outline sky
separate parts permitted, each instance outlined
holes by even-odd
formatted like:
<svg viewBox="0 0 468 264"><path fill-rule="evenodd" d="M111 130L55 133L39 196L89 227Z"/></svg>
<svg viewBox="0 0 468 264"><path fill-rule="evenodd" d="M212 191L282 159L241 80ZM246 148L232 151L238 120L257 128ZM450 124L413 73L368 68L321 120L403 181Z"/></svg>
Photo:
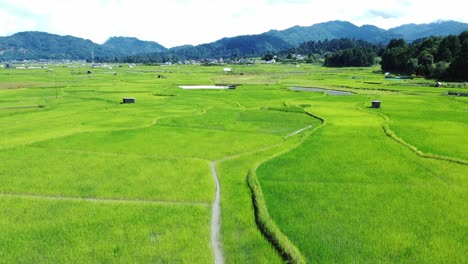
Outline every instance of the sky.
<svg viewBox="0 0 468 264"><path fill-rule="evenodd" d="M110 37L115 36L136 37L142 40L155 41L168 48L188 44L195 45L212 42L224 37L262 33L273 29L282 30L296 25L307 26L333 20L344 20L358 25L371 24L386 29L409 23L429 23L441 20L453 20L468 23L468 16L461 0L432 1L428 0L319 0L115 0L0 0L0 36L7 36L24 31L42 31L60 35L70 35L87 39L102 44Z"/></svg>

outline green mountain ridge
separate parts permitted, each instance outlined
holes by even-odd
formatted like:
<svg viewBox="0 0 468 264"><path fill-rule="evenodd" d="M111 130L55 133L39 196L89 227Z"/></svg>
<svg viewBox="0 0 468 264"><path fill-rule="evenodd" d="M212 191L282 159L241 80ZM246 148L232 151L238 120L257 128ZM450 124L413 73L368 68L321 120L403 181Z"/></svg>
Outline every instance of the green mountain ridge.
<svg viewBox="0 0 468 264"><path fill-rule="evenodd" d="M113 37L107 40L104 44L100 45L95 43L90 40L67 35L63 36L44 32L30 31L20 32L8 37L0 37L0 60L17 60L40 59L58 59L81 60L90 60L94 58L97 61L101 61L112 60L119 57L132 55L143 52L159 52L166 51L166 48L155 42L138 40L137 38L121 37Z"/></svg>
<svg viewBox="0 0 468 264"><path fill-rule="evenodd" d="M468 24L454 21L439 21L434 23L426 24L408 24L393 28L388 31L397 35L401 35L403 39L410 42L418 39L433 36L438 36L457 35L466 30L468 30Z"/></svg>
<svg viewBox="0 0 468 264"><path fill-rule="evenodd" d="M399 35L391 33L383 29L370 25L366 25L359 27L347 21L332 21L312 25L314 26L306 27L297 26L281 31L273 30L264 34L276 36L282 39L289 40L290 43L294 45L298 45L304 42L311 41L322 41L328 39L328 40L342 38L351 38L363 40L374 43L388 43L391 39L399 37Z"/></svg>
<svg viewBox="0 0 468 264"><path fill-rule="evenodd" d="M436 36L457 35L468 28L468 24L454 21L440 21L429 24L408 24L387 30L371 25L364 25L359 27L347 21L330 21L306 27L302 26L296 26L283 30L271 30L262 34L237 36L195 46L189 45L180 46L168 49L156 42L148 41L142 41L136 38L128 37L111 37L104 44L100 45L89 40L71 36L62 36L41 32L22 32L6 37L0 37L0 60L54 59L91 60L93 55L96 61L114 61L118 60L133 61L140 61L144 58L151 58L153 62L176 60L213 58L223 58L260 56L266 53L272 53L296 47L305 42L312 41L320 41L344 38L363 40L371 43L385 45L392 39L400 38L410 41L430 36Z"/></svg>
<svg viewBox="0 0 468 264"><path fill-rule="evenodd" d="M163 52L168 50L168 49L156 42L150 41L143 41L138 39L134 37L110 37L103 45L104 47L116 50L118 52L125 55L130 54L132 55L140 53L157 52Z"/></svg>

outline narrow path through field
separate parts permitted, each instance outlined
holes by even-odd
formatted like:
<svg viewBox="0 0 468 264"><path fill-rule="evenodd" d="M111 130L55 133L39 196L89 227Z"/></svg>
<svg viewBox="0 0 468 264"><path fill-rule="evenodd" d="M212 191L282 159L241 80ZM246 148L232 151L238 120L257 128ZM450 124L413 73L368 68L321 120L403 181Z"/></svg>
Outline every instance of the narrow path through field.
<svg viewBox="0 0 468 264"><path fill-rule="evenodd" d="M285 139L294 136L312 128L312 124L308 126L293 132L284 137L279 143L254 150L225 157L217 160L210 163L213 177L216 187L215 202L214 200L212 208L211 229L211 242L214 253L215 259L215 264L224 264L224 258L223 253L221 247L221 243L219 239L220 224L221 220L221 209L220 205L221 193L219 179L216 169L216 163L225 161L229 160L243 156L261 152L269 150L280 146L285 143ZM302 139L298 145L300 145L303 141Z"/></svg>
<svg viewBox="0 0 468 264"><path fill-rule="evenodd" d="M210 164L213 177L216 187L215 199L212 206L211 227L211 242L215 258L215 264L224 264L224 258L219 237L221 218L221 209L220 205L221 193L219 179L216 169L216 162L220 162L238 157L245 155L263 151L276 147L283 144L285 142L280 142L282 143L277 144L257 150L230 156L224 158L216 161L212 161Z"/></svg>
<svg viewBox="0 0 468 264"><path fill-rule="evenodd" d="M58 195L54 196L55 195L30 194L18 194L0 193L0 197L25 198L39 199L48 200L53 200L76 201L99 202L104 203L137 203L150 204L173 205L180 205L201 206L208 207L210 203L206 202L179 201L152 200L150 199L136 199L114 198L96 198L78 197Z"/></svg>
<svg viewBox="0 0 468 264"><path fill-rule="evenodd" d="M286 136L284 137L287 138L288 138L298 134L308 129L312 128L312 125L308 125L310 126L305 127L294 132L289 134Z"/></svg>
<svg viewBox="0 0 468 264"><path fill-rule="evenodd" d="M0 110L4 110L19 109L36 108L44 108L47 106L45 105L30 105L26 106L14 106L0 107Z"/></svg>
<svg viewBox="0 0 468 264"><path fill-rule="evenodd" d="M211 241L214 252L215 260L215 264L224 264L224 259L219 240L220 220L220 216L221 212L220 207L220 188L219 179L216 170L216 164L213 160L211 163L211 169L213 177L215 182L216 188L215 200L213 203L212 209L211 228Z"/></svg>

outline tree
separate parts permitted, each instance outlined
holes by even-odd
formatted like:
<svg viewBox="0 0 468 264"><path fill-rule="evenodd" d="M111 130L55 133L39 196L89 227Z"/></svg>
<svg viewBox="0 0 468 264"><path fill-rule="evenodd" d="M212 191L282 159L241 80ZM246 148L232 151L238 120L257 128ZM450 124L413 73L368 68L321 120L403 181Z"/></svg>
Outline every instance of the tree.
<svg viewBox="0 0 468 264"><path fill-rule="evenodd" d="M406 49L407 48L407 44L404 39L392 39L387 46L387 49L391 49L398 48Z"/></svg>
<svg viewBox="0 0 468 264"><path fill-rule="evenodd" d="M424 50L418 57L418 63L419 65L416 72L418 75L427 76L432 76L434 68L434 56L428 50Z"/></svg>
<svg viewBox="0 0 468 264"><path fill-rule="evenodd" d="M463 43L461 49L460 54L450 65L448 71L448 78L452 80L464 81L468 80L468 38L466 38Z"/></svg>
<svg viewBox="0 0 468 264"><path fill-rule="evenodd" d="M417 40L409 45L400 39L390 41L387 47L382 54L381 66L383 71L387 71L394 72L411 74L415 73L422 76L429 77L436 77L440 79L445 79L463 81L468 81L468 30L457 36L450 35L444 38L438 37L431 37Z"/></svg>
<svg viewBox="0 0 468 264"><path fill-rule="evenodd" d="M364 66L371 66L375 62L375 58L376 54L374 50L369 49L365 49L361 47L356 47L351 49L347 49L331 54L332 53L326 54L325 59L324 65L330 67L340 67L359 66L357 67Z"/></svg>
<svg viewBox="0 0 468 264"><path fill-rule="evenodd" d="M392 48L388 48L382 55L381 66L383 71L394 72L401 72L410 73L406 67L408 61L410 57L409 51L406 45L402 46L396 46Z"/></svg>
<svg viewBox="0 0 468 264"><path fill-rule="evenodd" d="M351 61L351 64L354 65L366 66L368 65L367 61L367 57L363 49L359 49L357 48L353 50L353 57Z"/></svg>
<svg viewBox="0 0 468 264"><path fill-rule="evenodd" d="M274 55L270 53L265 54L262 58L262 60L269 61L271 61L274 57Z"/></svg>
<svg viewBox="0 0 468 264"><path fill-rule="evenodd" d="M409 58L406 64L406 72L412 74L416 73L416 71L418 67L418 59L414 58Z"/></svg>
<svg viewBox="0 0 468 264"><path fill-rule="evenodd" d="M443 61L450 62L454 60L458 55L460 51L461 47L460 41L458 37L456 36L451 35L446 37L441 41L441 42L438 49L436 57L437 61Z"/></svg>
<svg viewBox="0 0 468 264"><path fill-rule="evenodd" d="M306 61L306 63L313 63L317 62L317 57L312 53L310 53L307 58Z"/></svg>
<svg viewBox="0 0 468 264"><path fill-rule="evenodd" d="M439 37L428 37L430 38L425 38L421 40L413 43L417 45L411 45L415 47L415 52L416 54L420 54L423 52L429 53L433 55L434 56L436 56L438 48L442 39Z"/></svg>
<svg viewBox="0 0 468 264"><path fill-rule="evenodd" d="M467 39L468 39L468 30L463 32L459 35L459 42L462 43Z"/></svg>
<svg viewBox="0 0 468 264"><path fill-rule="evenodd" d="M433 76L439 79L442 79L446 77L446 73L449 67L449 63L448 63L444 61L440 61L436 63L434 69Z"/></svg>

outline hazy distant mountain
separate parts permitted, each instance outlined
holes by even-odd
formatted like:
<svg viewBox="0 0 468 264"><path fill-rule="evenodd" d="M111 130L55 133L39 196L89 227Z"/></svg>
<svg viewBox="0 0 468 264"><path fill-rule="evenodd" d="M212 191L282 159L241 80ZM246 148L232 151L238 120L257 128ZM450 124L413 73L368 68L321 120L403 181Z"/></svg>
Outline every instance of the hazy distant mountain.
<svg viewBox="0 0 468 264"><path fill-rule="evenodd" d="M306 27L296 26L281 31L273 30L257 35L249 35L226 38L210 43L196 46L183 46L171 49L173 56L178 56L183 59L213 58L226 57L256 56L270 52L275 52L296 47L305 42L331 40L344 38L362 40L372 43L386 45L391 39L400 38L410 41L420 38L431 36L444 36L450 34L458 35L463 31L468 29L468 24L450 21L419 25L412 24L403 26L389 30L385 30L372 25L364 25L359 27L349 22L343 21L332 21L321 23Z"/></svg>
<svg viewBox="0 0 468 264"><path fill-rule="evenodd" d="M372 43L386 45L392 38L403 38L408 41L430 36L458 35L463 31L468 29L468 24L453 21L449 21L418 25L410 24L386 30L370 25L366 25L359 27L349 22L343 21L331 21L306 27L296 26L281 31L273 30L261 34L240 36L229 38L224 38L214 42L195 46L188 45L176 47L168 50L156 42L142 41L135 38L121 37L112 37L102 45L97 44L92 41L70 36L62 36L41 32L26 32L18 33L8 37L0 37L0 60L17 59L86 59L90 60L92 51L96 61L102 61L125 57L129 59L133 57L143 60L148 57L152 61L182 59L221 58L258 56L270 52L275 52L296 47L302 43L310 41L320 41L344 38L367 41Z"/></svg>
<svg viewBox="0 0 468 264"><path fill-rule="evenodd" d="M387 31L371 25L366 25L359 27L349 22L343 21L331 21L329 22L321 23L306 27L296 26L282 31L272 30L263 34L268 35L275 36L284 40L293 45L298 45L304 42L311 41L322 41L326 39L330 40L332 39L347 38L363 40L374 43L388 43L391 39L396 38L401 36Z"/></svg>
<svg viewBox="0 0 468 264"><path fill-rule="evenodd" d="M235 57L239 58L244 57L260 56L268 52L277 51L289 48L291 48L293 45L282 39L274 36L266 35L260 34L262 35L248 35L229 38L224 38L211 43L194 46L180 46L170 50L183 59L219 58L228 58Z"/></svg>
<svg viewBox="0 0 468 264"><path fill-rule="evenodd" d="M0 37L0 59L84 59L91 58L91 52L94 52L96 57L103 57L108 55L108 52L101 46L91 41L71 36L62 36L41 32L21 32L8 37Z"/></svg>
<svg viewBox="0 0 468 264"><path fill-rule="evenodd" d="M110 37L103 45L103 47L110 48L119 53L123 55L132 55L140 53L144 53L161 52L165 51L168 49L155 42L149 41L143 41L133 37Z"/></svg>
<svg viewBox="0 0 468 264"><path fill-rule="evenodd" d="M228 57L257 56L262 55L268 52L276 52L295 47L307 41L319 41L343 38L360 39L375 43L388 43L391 39L396 38L401 36L390 33L383 29L368 25L360 27L355 26L351 23L342 21L332 21L330 22L322 23L307 27L296 26L282 31L272 30L262 34L254 35L247 35L221 39L211 43L194 46L184 46L171 49L173 51L184 59L213 58Z"/></svg>
<svg viewBox="0 0 468 264"><path fill-rule="evenodd" d="M119 57L140 53L166 51L164 47L155 42L141 41L135 38L124 38L118 37L109 39L104 45L100 45L88 40L71 36L63 36L41 32L20 32L8 37L0 37L0 59L4 60L43 59L59 59L82 60L91 60L94 55L95 61L105 61L112 60Z"/></svg>
<svg viewBox="0 0 468 264"><path fill-rule="evenodd" d="M458 35L462 32L468 29L468 24L454 21L440 21L435 23L425 24L408 24L393 28L387 31L396 35L400 35L406 40L410 42L421 38L432 36L437 36Z"/></svg>

